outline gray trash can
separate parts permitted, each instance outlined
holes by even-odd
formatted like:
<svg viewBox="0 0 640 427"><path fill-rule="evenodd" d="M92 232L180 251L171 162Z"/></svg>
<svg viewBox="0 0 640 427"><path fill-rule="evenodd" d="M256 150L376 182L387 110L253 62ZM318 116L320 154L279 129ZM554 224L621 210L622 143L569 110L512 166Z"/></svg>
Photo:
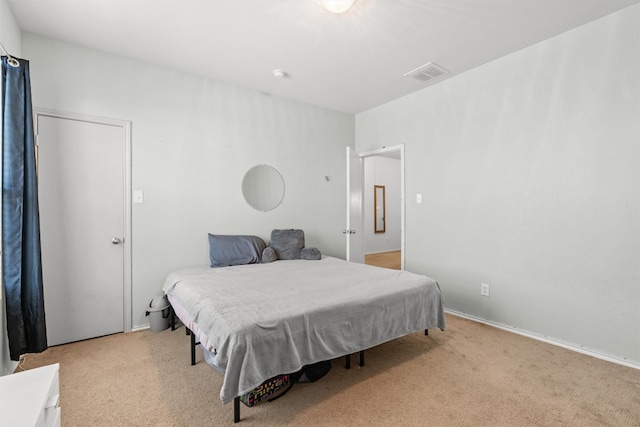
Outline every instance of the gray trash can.
<svg viewBox="0 0 640 427"><path fill-rule="evenodd" d="M148 311L145 313L149 316L150 324L150 328L152 332L161 332L169 327L170 306L166 295L154 297L150 302Z"/></svg>

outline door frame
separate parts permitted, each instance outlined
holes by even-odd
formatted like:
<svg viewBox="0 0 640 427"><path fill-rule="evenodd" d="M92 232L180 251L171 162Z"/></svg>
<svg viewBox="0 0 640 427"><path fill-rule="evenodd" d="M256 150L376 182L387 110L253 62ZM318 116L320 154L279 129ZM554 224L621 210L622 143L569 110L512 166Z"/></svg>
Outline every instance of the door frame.
<svg viewBox="0 0 640 427"><path fill-rule="evenodd" d="M403 143L395 145L361 153L357 153L362 160L367 157L382 156L388 156L389 154L399 152L400 156L400 195L401 199L400 214L400 218L401 258L401 270L405 270L405 206L406 202L405 191L405 147ZM364 210L361 210L361 215L364 216ZM363 189L361 189L361 194L363 194ZM347 197L351 197L350 193ZM362 218L362 224L364 219Z"/></svg>
<svg viewBox="0 0 640 427"><path fill-rule="evenodd" d="M40 108L33 108L34 120L34 132L38 130L38 121L40 117L48 117L71 120L117 127L123 128L124 139L122 142L124 146L124 152L122 160L124 164L124 186L123 190L124 200L124 220L123 253L123 328L125 333L132 331L132 250L131 237L132 217L131 194L131 122L122 120L69 112L64 112L52 109ZM38 135L35 134L37 150L37 141ZM37 151L36 152L36 162L37 160Z"/></svg>
<svg viewBox="0 0 640 427"><path fill-rule="evenodd" d="M350 146L346 146L346 228L343 232L346 238L346 260L364 264L364 238L362 233L364 218L363 208L364 168L364 163L362 157Z"/></svg>

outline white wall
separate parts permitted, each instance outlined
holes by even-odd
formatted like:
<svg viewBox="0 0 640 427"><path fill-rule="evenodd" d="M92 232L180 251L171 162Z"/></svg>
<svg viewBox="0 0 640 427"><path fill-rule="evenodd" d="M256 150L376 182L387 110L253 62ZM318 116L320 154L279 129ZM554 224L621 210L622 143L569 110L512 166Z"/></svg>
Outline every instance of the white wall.
<svg viewBox="0 0 640 427"><path fill-rule="evenodd" d="M448 308L640 364L640 109L640 4L634 6L356 116L356 148L359 153L398 143L405 143L406 215L406 268L438 279ZM480 282L490 283L491 297L480 297ZM424 204L415 204L416 193L423 193Z"/></svg>
<svg viewBox="0 0 640 427"><path fill-rule="evenodd" d="M305 230L307 246L316 246L325 254L345 258L343 229L345 210L345 169L344 148L355 140L355 116L296 102L228 84L87 49L28 33L23 33L23 53L30 60L34 107L47 108L132 121L132 189L144 191L144 204L133 204L132 222L133 236L132 299L134 328L147 324L145 309L152 297L160 293L166 274L176 268L193 265L206 265L208 261L207 233L258 235L268 240L273 228L301 228ZM244 173L255 164L271 164L284 176L286 191L283 205L268 213L255 211L246 204L241 193L241 183Z"/></svg>
<svg viewBox="0 0 640 427"><path fill-rule="evenodd" d="M364 157L364 169L365 173L364 184L364 253L368 254L398 250L401 250L401 179L400 160L379 156ZM386 217L385 233L374 233L374 185L385 185Z"/></svg>
<svg viewBox="0 0 640 427"><path fill-rule="evenodd" d="M13 15L5 0L0 0L0 42L9 52L12 56L21 57L21 32ZM13 372L17 364L11 361L8 346L8 340L5 322L6 317L4 295L4 283L0 290L0 376ZM2 109L2 102L0 102L0 118L3 116ZM0 99L2 99L2 86L0 83ZM2 120L0 119L0 136L1 132ZM3 156L0 149L0 161ZM0 273L2 267L0 262ZM1 56L5 53L0 53Z"/></svg>
<svg viewBox="0 0 640 427"><path fill-rule="evenodd" d="M10 8L5 0L0 0L0 42L9 52L12 56L21 57L22 48L21 43L21 31ZM5 55L1 52L0 50L0 55Z"/></svg>

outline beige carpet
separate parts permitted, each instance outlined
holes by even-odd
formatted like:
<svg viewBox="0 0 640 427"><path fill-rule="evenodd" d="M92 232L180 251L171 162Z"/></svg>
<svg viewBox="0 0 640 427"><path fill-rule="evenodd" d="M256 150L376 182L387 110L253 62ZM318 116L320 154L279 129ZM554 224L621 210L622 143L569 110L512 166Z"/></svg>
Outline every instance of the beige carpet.
<svg viewBox="0 0 640 427"><path fill-rule="evenodd" d="M357 356L352 357L352 370L344 370L343 358L333 361L333 367L327 376L313 384L296 384L290 392L277 401L248 408L241 404L241 426L538 426L640 426L640 371L603 361L457 317L447 316L448 331L431 330L428 337L417 333L368 350L364 368L357 367ZM60 364L62 422L64 426L215 426L232 425L233 405L222 405L219 399L222 376L205 364L199 351L197 366L190 366L188 338L181 329L156 333L145 331L110 336L51 348L41 354L28 355L22 367L28 369L56 362Z"/></svg>

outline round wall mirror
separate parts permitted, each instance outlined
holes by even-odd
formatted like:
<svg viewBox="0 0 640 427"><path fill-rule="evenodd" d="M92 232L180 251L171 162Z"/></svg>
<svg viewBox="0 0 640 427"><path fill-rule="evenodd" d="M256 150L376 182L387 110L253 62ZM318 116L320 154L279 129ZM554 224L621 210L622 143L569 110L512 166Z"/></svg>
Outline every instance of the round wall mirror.
<svg viewBox="0 0 640 427"><path fill-rule="evenodd" d="M264 212L271 211L281 204L284 197L285 188L283 176L274 168L268 165L257 165L248 170L244 176L242 183L242 192L245 199L248 204L255 209Z"/></svg>

